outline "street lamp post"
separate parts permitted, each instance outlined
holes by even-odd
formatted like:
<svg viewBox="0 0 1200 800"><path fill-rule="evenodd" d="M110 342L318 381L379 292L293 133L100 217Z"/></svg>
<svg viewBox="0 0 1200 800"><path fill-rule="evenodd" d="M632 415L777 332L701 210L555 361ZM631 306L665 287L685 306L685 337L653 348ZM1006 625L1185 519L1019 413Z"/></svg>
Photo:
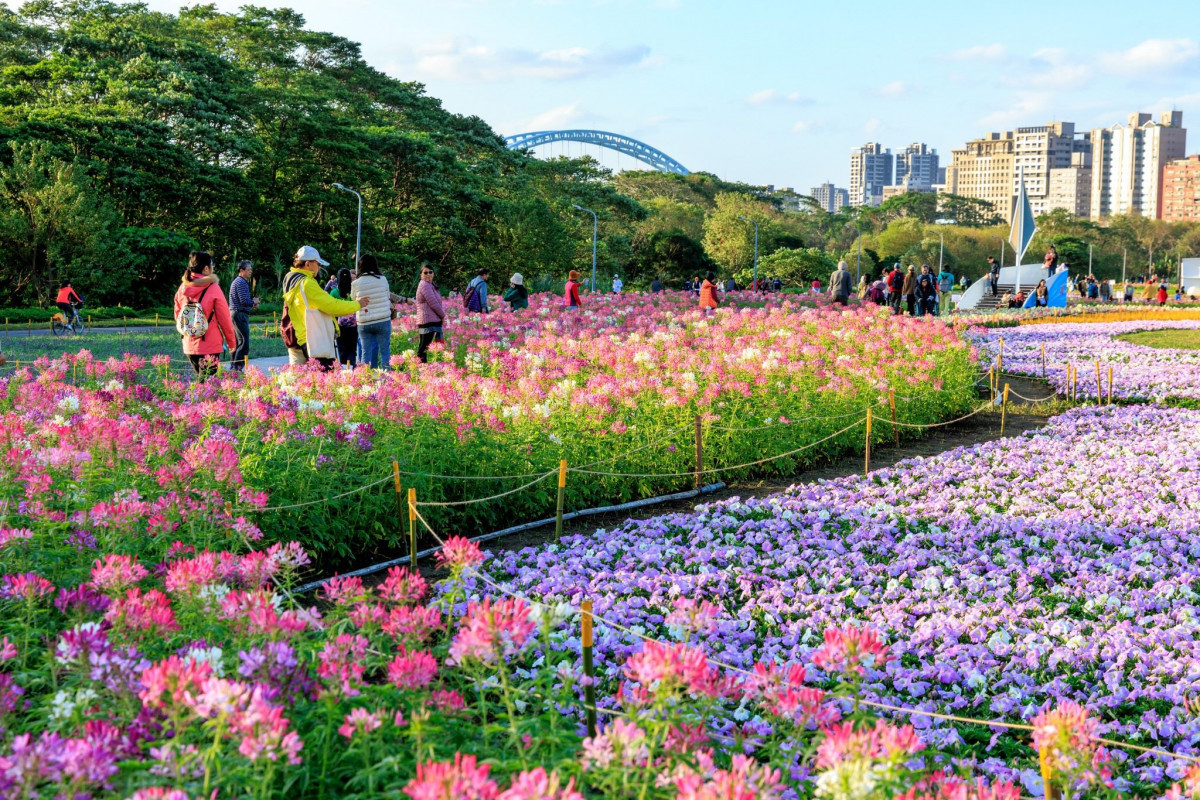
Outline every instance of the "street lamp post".
<svg viewBox="0 0 1200 800"><path fill-rule="evenodd" d="M1127 253L1127 248L1123 248L1122 276L1122 290L1125 291L1126 285L1126 275Z"/></svg>
<svg viewBox="0 0 1200 800"><path fill-rule="evenodd" d="M591 291L596 293L596 274L597 252L598 218L594 211L576 204L572 206L576 210L585 211L593 216L593 236L592 259L592 268Z"/></svg>
<svg viewBox="0 0 1200 800"><path fill-rule="evenodd" d="M1005 254L1005 239L999 236L993 235L993 238L997 238L1001 243L1002 248L1001 249L1000 266L1003 267L1003 263Z"/></svg>
<svg viewBox="0 0 1200 800"><path fill-rule="evenodd" d="M760 291L762 287L759 287L757 277L758 255L759 224L756 220L748 218L740 215L737 219L750 222L754 225L755 232L754 245L753 276L753 284L755 291Z"/></svg>
<svg viewBox="0 0 1200 800"><path fill-rule="evenodd" d="M939 273L943 271L944 253L944 233L939 231L940 242L939 249Z"/></svg>
<svg viewBox="0 0 1200 800"><path fill-rule="evenodd" d="M1088 272L1089 276L1093 276L1093 245L1089 243L1089 268Z"/></svg>
<svg viewBox="0 0 1200 800"><path fill-rule="evenodd" d="M362 197L358 192L348 188L339 183L334 183L333 188L355 195L358 201L355 256L355 269L357 269L360 257L362 217Z"/></svg>

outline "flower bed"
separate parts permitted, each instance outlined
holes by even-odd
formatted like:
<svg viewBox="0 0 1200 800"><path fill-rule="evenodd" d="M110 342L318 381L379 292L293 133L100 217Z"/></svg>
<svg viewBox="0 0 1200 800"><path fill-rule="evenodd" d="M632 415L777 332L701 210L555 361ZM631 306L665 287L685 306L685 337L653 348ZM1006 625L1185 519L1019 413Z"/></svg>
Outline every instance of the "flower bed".
<svg viewBox="0 0 1200 800"><path fill-rule="evenodd" d="M706 603L706 629L696 640L709 657L750 670L758 660L803 664L820 684L827 678L816 656L822 629L851 622L894 639L893 660L866 677L867 696L903 706L987 719L1030 720L1039 710L1068 699L1091 710L1103 735L1196 756L1197 724L1188 703L1199 687L1195 605L1200 578L1200 546L1193 540L1200 500L1194 481L1200 448L1200 411L1136 406L1078 409L1061 416L1040 432L907 462L861 477L801 486L772 498L701 505L694 514L672 514L540 548L502 554L487 569L513 591L553 601L595 597L597 613L651 637L680 638L688 629L679 603ZM974 756L989 773L1035 786L1036 770L1012 733L912 717L924 742L959 755ZM622 662L641 648L636 637L599 623L599 663L610 682L619 679ZM1183 775L1185 761L1128 760L1122 785L1142 788Z"/></svg>
<svg viewBox="0 0 1200 800"><path fill-rule="evenodd" d="M1143 330L1200 329L1200 321L1146 321L1041 325L983 334L976 341L992 362L999 353L1000 337L1004 342L1003 370L1016 373L1042 377L1042 347L1045 347L1046 366L1045 377L1059 393L1066 394L1068 383L1068 363L1078 370L1077 397L1093 399L1098 397L1095 366L1099 362L1103 397L1108 397L1108 368L1113 367L1113 396L1124 400L1181 401L1193 403L1200 399L1200 352L1149 347L1119 340L1116 336Z"/></svg>
<svg viewBox="0 0 1200 800"><path fill-rule="evenodd" d="M787 302L767 308L725 309L705 317L682 297L629 298L570 313L537 297L527 317L502 313L455 324L455 361L419 366L409 353L394 372L323 373L301 370L268 375L256 371L192 386L166 370L165 357L96 363L86 353L11 374L0 408L8 432L26 445L10 461L0 499L14 507L24 503L32 525L82 514L80 529L97 536L90 508L136 496L123 512L121 534L160 529L159 515L192 476L189 459L226 458L224 473L236 471L248 487L246 498L226 497L228 517L249 519L266 544L297 539L325 565L363 559L408 543L390 478L393 460L399 462L404 487L416 487L419 502L468 502L533 483L526 490L499 501L426 510L439 529L476 531L551 515L555 506L554 481L533 479L556 470L560 459L601 472L667 474L655 478L573 473L568 483L568 508L603 505L689 486L694 465L694 419L702 415L707 468L752 463L832 437L811 450L755 467L756 472L783 471L862 444L861 428L837 434L895 388L902 420L921 423L958 415L975 404L973 351L948 328L867 311L807 307ZM165 556L168 536L128 544L115 537L105 544L155 561ZM174 518L187 545L214 545ZM891 432L879 425L874 433L881 440Z"/></svg>

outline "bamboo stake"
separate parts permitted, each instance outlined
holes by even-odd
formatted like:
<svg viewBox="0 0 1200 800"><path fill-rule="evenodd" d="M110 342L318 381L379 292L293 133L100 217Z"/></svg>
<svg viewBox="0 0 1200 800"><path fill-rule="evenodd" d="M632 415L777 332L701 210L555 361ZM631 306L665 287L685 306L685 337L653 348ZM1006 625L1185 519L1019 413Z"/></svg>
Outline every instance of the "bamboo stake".
<svg viewBox="0 0 1200 800"><path fill-rule="evenodd" d="M703 468L702 429L702 423L700 415L696 415L695 418L695 486L696 490L701 488L701 472Z"/></svg>
<svg viewBox="0 0 1200 800"><path fill-rule="evenodd" d="M1006 382L1004 386L1002 408L1001 428L1000 433L1003 437L1005 433L1007 408L1009 393L1009 386Z"/></svg>
<svg viewBox="0 0 1200 800"><path fill-rule="evenodd" d="M417 562L416 507L416 489L410 487L408 491L408 508L410 527L409 533L410 555L410 567L415 573L417 569Z"/></svg>
<svg viewBox="0 0 1200 800"><path fill-rule="evenodd" d="M563 521L563 512L567 470L567 460L560 460L556 517L556 529L555 537L556 541L560 540L562 535Z"/></svg>
<svg viewBox="0 0 1200 800"><path fill-rule="evenodd" d="M1111 406L1113 399L1113 380L1114 368L1110 364L1108 371L1108 405Z"/></svg>
<svg viewBox="0 0 1200 800"><path fill-rule="evenodd" d="M998 362L997 367L1000 372L1003 368L1004 340L1003 336L999 336L999 347Z"/></svg>
<svg viewBox="0 0 1200 800"><path fill-rule="evenodd" d="M1046 376L1046 363L1045 344L1042 342L1041 347L1042 376L1044 380Z"/></svg>
<svg viewBox="0 0 1200 800"><path fill-rule="evenodd" d="M1098 359L1095 363L1097 394L1097 400L1096 402L1098 406L1102 404L1103 398L1103 388L1101 380L1101 369Z"/></svg>
<svg viewBox="0 0 1200 800"><path fill-rule="evenodd" d="M897 423L897 413L895 397L895 390L889 390L889 402L892 419L894 439L895 446L899 447L899 431Z"/></svg>
<svg viewBox="0 0 1200 800"><path fill-rule="evenodd" d="M865 450L864 467L864 475L869 474L870 468L871 435L872 429L872 411L869 407L866 412Z"/></svg>
<svg viewBox="0 0 1200 800"><path fill-rule="evenodd" d="M158 329L159 325L159 313L156 312L155 317L155 328Z"/></svg>
<svg viewBox="0 0 1200 800"><path fill-rule="evenodd" d="M596 737L596 709L594 679L593 640L593 620L592 616L593 602L590 598L581 603L581 630L583 668L585 677L584 686L585 714L588 736Z"/></svg>

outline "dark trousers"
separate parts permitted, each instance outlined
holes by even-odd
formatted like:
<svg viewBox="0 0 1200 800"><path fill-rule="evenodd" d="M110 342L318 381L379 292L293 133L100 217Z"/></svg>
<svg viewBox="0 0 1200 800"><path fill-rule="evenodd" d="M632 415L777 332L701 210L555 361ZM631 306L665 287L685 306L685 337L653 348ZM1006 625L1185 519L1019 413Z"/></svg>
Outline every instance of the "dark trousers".
<svg viewBox="0 0 1200 800"><path fill-rule="evenodd" d="M894 291L889 293L889 304L892 310L893 314L898 315L901 313L901 304L902 296L899 291Z"/></svg>
<svg viewBox="0 0 1200 800"><path fill-rule="evenodd" d="M357 326L346 326L340 328L339 334L336 340L336 345L340 363L348 365L352 367L356 365L357 361L358 333Z"/></svg>
<svg viewBox="0 0 1200 800"><path fill-rule="evenodd" d="M442 328L434 329L418 329L419 337L417 356L422 363L427 363L427 351L430 345L435 341L442 341Z"/></svg>
<svg viewBox="0 0 1200 800"><path fill-rule="evenodd" d="M916 316L916 297L913 293L906 296L907 313L911 316Z"/></svg>
<svg viewBox="0 0 1200 800"><path fill-rule="evenodd" d="M219 361L219 355L215 354L189 354L188 358L199 381L202 382L217 373Z"/></svg>
<svg viewBox="0 0 1200 800"><path fill-rule="evenodd" d="M231 315L236 335L236 346L231 357L231 369L240 370L244 367L250 351L250 329L248 313L243 311L233 311Z"/></svg>
<svg viewBox="0 0 1200 800"><path fill-rule="evenodd" d="M990 284L991 288L991 294L994 295L998 294L999 275L993 274L991 278Z"/></svg>

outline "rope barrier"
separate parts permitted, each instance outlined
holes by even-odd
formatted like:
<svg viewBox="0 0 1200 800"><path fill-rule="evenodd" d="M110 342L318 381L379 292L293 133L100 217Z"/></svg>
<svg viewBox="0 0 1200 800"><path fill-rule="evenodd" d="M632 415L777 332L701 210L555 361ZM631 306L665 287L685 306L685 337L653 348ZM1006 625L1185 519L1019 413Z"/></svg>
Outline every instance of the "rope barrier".
<svg viewBox="0 0 1200 800"><path fill-rule="evenodd" d="M880 401L870 406L844 414L831 416L811 417L790 420L786 425L778 422L766 425L754 427L738 427L711 425L707 426L709 430L725 431L746 433L769 429L778 429L782 426L786 427L801 424L812 421L824 421L847 418L852 416L865 414L868 409L873 409L887 404L887 401Z"/></svg>
<svg viewBox="0 0 1200 800"><path fill-rule="evenodd" d="M994 401L989 401L965 416L952 420L937 423L919 424L900 422L893 423L898 426L919 429L925 429L950 425L960 422L970 418L995 405Z"/></svg>
<svg viewBox="0 0 1200 800"><path fill-rule="evenodd" d="M1054 393L1043 398L1037 399L1028 398L1015 391L1010 389L1010 394L1029 403L1041 403L1050 401L1055 399L1059 396Z"/></svg>
<svg viewBox="0 0 1200 800"><path fill-rule="evenodd" d="M248 510L260 513L263 512L288 510L326 503L362 492L386 482L392 480L392 476L390 475L384 478L337 495L320 499L288 505L262 508L261 509L249 508Z"/></svg>
<svg viewBox="0 0 1200 800"><path fill-rule="evenodd" d="M987 720L899 706L870 700L859 700L860 704L888 711L949 721L1030 732L1035 729L1032 725L996 720ZM1200 757L1192 756L1105 738L1100 738L1099 742L1106 745L1160 756L1172 759L1180 759L1200 764ZM501 585L479 570L473 568L470 573L501 594L546 609L550 607L540 599L523 596ZM671 646L670 643L639 632L592 611L591 615L594 620L642 641ZM760 675L706 655L708 662L729 672L760 681ZM417 518L443 548L446 543L419 513L414 511ZM579 617L583 610L571 604L571 613Z"/></svg>
<svg viewBox="0 0 1200 800"><path fill-rule="evenodd" d="M547 472L527 483L513 489L494 495L486 497L460 501L444 501L440 502L426 501L417 503L416 506L447 507L455 507L475 504L493 500L517 493L533 486L558 473L558 468Z"/></svg>
<svg viewBox="0 0 1200 800"><path fill-rule="evenodd" d="M716 473L741 469L766 463L787 457L811 448L836 437L865 423L864 418L824 438L787 452L755 461L736 465L718 467L674 473L621 473L597 471L579 468L572 468L568 467L568 471L601 476L616 477L637 477L646 478L685 477Z"/></svg>

